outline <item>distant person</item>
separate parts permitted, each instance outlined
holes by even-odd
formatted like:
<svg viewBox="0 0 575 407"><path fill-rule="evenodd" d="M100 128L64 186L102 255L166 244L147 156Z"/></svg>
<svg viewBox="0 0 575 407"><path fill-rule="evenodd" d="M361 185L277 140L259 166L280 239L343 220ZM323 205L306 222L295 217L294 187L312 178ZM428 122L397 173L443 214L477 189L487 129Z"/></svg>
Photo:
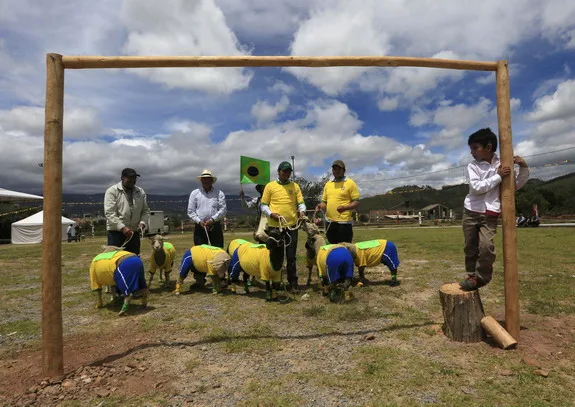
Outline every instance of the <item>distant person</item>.
<svg viewBox="0 0 575 407"><path fill-rule="evenodd" d="M278 179L267 184L265 187L261 200L261 206L262 214L266 215L269 220L268 229L279 229L280 224L287 235L286 240L285 254L287 265L286 265L288 284L288 290L297 294L299 290L296 263L296 256L298 239L297 220L305 217L306 207L301 190L298 184L290 180L293 169L289 162L285 161L279 164L278 169Z"/></svg>
<svg viewBox="0 0 575 407"><path fill-rule="evenodd" d="M66 232L67 234L67 242L71 242L73 239L73 231L74 229L72 225L70 224L67 228Z"/></svg>
<svg viewBox="0 0 575 407"><path fill-rule="evenodd" d="M104 210L106 218L106 226L108 233L108 245L119 247L136 255L140 255L140 233L143 233L149 223L150 216L150 212L145 191L141 188L135 185L137 178L141 176L132 168L124 168L121 173L121 181L106 190L104 201Z"/></svg>
<svg viewBox="0 0 575 407"><path fill-rule="evenodd" d="M351 243L353 238L353 221L352 210L357 209L360 196L358 188L355 182L351 179L345 176L346 169L345 164L342 160L335 160L332 165L332 172L334 179L326 183L323 190L322 200L316 207L316 211L327 209L326 216L327 221L326 232L326 238L330 244L335 244L344 242Z"/></svg>
<svg viewBox="0 0 575 407"><path fill-rule="evenodd" d="M194 245L209 245L221 248L224 248L224 238L222 222L227 212L225 196L223 192L213 186L217 179L210 170L205 169L200 176L195 177L201 182L201 187L192 191L189 197L187 212L188 216L195 224L193 239L194 239Z"/></svg>
<svg viewBox="0 0 575 407"><path fill-rule="evenodd" d="M497 136L488 128L484 128L470 135L468 141L471 153L474 159L467 167L466 177L469 184L469 192L464 201L464 210L462 223L465 241L465 266L468 276L460 285L463 289L468 291L475 290L491 282L493 271L493 266L496 256L496 252L493 240L496 233L498 220L501 211L500 190L500 185L503 179L511 174L511 168L507 166L502 166L496 153L497 147ZM516 155L513 162L519 166L519 174L515 174L515 186L516 190L525 185L529 176L529 169L524 159Z"/></svg>
<svg viewBox="0 0 575 407"><path fill-rule="evenodd" d="M267 217L265 216L262 217L261 205L261 198L266 185L258 184L255 186L255 190L258 192L259 196L250 198L246 198L243 190L240 191L239 195L242 203L249 209L255 208L257 213L254 232L253 236L255 241L262 243L265 243L265 239L261 238L262 234L267 226Z"/></svg>

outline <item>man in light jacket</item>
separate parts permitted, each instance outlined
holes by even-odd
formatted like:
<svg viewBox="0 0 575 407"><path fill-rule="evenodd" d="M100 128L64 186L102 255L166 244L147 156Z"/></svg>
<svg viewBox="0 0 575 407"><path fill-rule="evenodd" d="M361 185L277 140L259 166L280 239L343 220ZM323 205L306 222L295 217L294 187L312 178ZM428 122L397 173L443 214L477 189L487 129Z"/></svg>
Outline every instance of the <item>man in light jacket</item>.
<svg viewBox="0 0 575 407"><path fill-rule="evenodd" d="M113 246L121 247L125 250L140 255L140 233L135 233L144 231L149 223L150 212L145 191L136 185L136 179L141 176L132 168L124 168L121 174L121 182L117 183L106 190L104 202L104 210L107 221L108 241L108 245Z"/></svg>

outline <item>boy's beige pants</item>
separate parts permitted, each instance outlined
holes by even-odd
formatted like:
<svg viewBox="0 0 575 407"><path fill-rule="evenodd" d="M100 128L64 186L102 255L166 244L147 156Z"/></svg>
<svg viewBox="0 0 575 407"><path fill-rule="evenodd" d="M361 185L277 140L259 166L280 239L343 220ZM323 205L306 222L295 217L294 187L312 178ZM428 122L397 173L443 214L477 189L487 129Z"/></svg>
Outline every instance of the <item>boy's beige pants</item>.
<svg viewBox="0 0 575 407"><path fill-rule="evenodd" d="M493 264L496 258L496 252L493 240L496 233L498 221L498 217L494 216L490 216L465 209L464 210L462 223L465 241L464 251L465 255L465 267L468 274L477 276L486 284L492 279L493 269Z"/></svg>

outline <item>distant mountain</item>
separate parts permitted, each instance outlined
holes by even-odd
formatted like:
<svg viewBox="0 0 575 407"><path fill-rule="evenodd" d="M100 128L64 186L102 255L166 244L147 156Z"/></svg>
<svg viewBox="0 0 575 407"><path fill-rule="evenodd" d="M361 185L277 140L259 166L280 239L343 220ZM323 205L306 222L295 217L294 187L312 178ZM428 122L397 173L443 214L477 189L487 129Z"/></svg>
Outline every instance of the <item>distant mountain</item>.
<svg viewBox="0 0 575 407"><path fill-rule="evenodd" d="M396 210L418 210L426 206L439 203L453 209L456 214L462 214L463 201L469 190L468 184L447 185L439 189L435 189L429 186L419 186L415 185L398 187L383 195L379 195L361 199L360 204L360 213L367 213L371 210L379 209ZM521 212L528 216L531 212L532 205L537 204L541 215L556 216L570 214L575 214L575 172L547 181L536 179L530 179L524 187L516 193L516 205L517 213Z"/></svg>
<svg viewBox="0 0 575 407"><path fill-rule="evenodd" d="M70 217L83 217L86 213L95 216L99 215L103 216L103 208L104 194L80 195L82 194L63 194L63 213ZM189 195L148 195L148 202L151 210L158 211L162 211L168 216L186 216ZM242 208L239 196L235 195L227 195L226 200L228 211L231 215L237 215L250 212Z"/></svg>

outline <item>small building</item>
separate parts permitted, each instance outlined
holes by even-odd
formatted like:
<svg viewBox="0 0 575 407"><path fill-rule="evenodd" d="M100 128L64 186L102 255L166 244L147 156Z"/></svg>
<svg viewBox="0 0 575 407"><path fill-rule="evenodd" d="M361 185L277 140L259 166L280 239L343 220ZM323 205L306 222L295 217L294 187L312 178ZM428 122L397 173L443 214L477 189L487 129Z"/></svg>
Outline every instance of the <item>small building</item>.
<svg viewBox="0 0 575 407"><path fill-rule="evenodd" d="M423 218L432 219L450 219L452 212L447 206L437 203L439 204L435 204L429 205L419 210Z"/></svg>

